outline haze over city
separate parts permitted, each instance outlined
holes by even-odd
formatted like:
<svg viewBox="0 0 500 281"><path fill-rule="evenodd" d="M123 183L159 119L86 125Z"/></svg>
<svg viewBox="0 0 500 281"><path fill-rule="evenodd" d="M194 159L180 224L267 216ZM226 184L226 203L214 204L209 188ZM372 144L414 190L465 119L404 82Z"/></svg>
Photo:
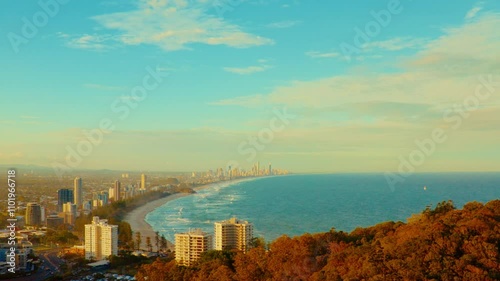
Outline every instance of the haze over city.
<svg viewBox="0 0 500 281"><path fill-rule="evenodd" d="M396 171L403 158L408 159L413 151L422 150L416 143L432 137L434 129L443 129L443 135L416 171L498 171L500 106L498 102L500 19L498 1L458 1L453 3L430 1L389 1L383 4L372 2L353 5L349 2L263 1L242 1L228 7L215 5L210 1L144 1L72 1L61 6L45 25L35 25L36 32L25 26L41 8L35 3L9 1L0 12L3 30L8 30L0 45L0 58L6 67L0 76L4 106L0 115L0 127L4 136L1 140L0 165L32 164L50 167L55 163L66 163L68 148L76 150L79 143L87 138L85 133L99 128L104 119L111 122L100 143L75 166L80 169L99 169L169 171L203 171L236 162L248 169L257 161L297 172L375 172Z"/></svg>

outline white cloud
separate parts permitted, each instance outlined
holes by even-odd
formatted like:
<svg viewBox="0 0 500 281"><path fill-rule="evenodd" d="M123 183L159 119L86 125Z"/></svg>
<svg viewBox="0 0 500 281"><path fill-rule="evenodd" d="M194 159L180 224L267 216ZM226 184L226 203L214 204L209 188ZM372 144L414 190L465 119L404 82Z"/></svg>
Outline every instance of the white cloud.
<svg viewBox="0 0 500 281"><path fill-rule="evenodd" d="M251 66L242 68L229 67L225 67L224 69L225 71L237 74L245 75L249 74L253 74L253 73L265 71L266 68L261 66Z"/></svg>
<svg viewBox="0 0 500 281"><path fill-rule="evenodd" d="M428 40L421 38L401 37L397 37L388 40L380 41L375 41L364 44L362 47L365 51L371 51L375 49L378 49L390 51L397 51L410 48L420 48L424 47Z"/></svg>
<svg viewBox="0 0 500 281"><path fill-rule="evenodd" d="M273 40L243 31L242 27L230 23L206 12L212 6L207 3L197 2L189 2L182 0L173 1L161 0L141 0L136 10L95 16L91 18L110 31L119 34L112 36L108 34L100 35L92 35L86 34L69 39L68 46L75 48L104 50L103 49L114 47L118 42L122 45L138 45L143 44L154 45L166 51L172 51L189 48L189 45L197 43L212 45L224 45L237 48L244 48L254 46L273 44Z"/></svg>
<svg viewBox="0 0 500 281"><path fill-rule="evenodd" d="M306 52L306 55L312 58L336 58L341 56L341 54L337 52L324 52L312 51L308 51L310 52Z"/></svg>
<svg viewBox="0 0 500 281"><path fill-rule="evenodd" d="M56 34L60 38L66 40L66 46L77 49L85 49L99 51L104 51L115 48L118 41L121 41L120 36L115 36L107 34L103 35L95 34L91 34L71 35L60 32Z"/></svg>
<svg viewBox="0 0 500 281"><path fill-rule="evenodd" d="M271 23L266 25L266 27L270 28L279 29L289 28L294 26L300 23L300 21L294 21L288 20L290 21L283 21Z"/></svg>
<svg viewBox="0 0 500 281"><path fill-rule="evenodd" d="M259 95L253 95L255 96L240 97L229 99L222 100L210 103L210 105L227 106L231 105L234 106L242 106L249 107L262 105L262 104L267 102L267 96Z"/></svg>
<svg viewBox="0 0 500 281"><path fill-rule="evenodd" d="M260 59L257 61L261 64L257 66L239 67L225 67L223 68L225 71L237 74L243 75L247 75L259 72L262 72L268 69L272 68L272 66L265 64L269 61L264 59Z"/></svg>
<svg viewBox="0 0 500 281"><path fill-rule="evenodd" d="M466 15L465 14L465 19L468 20L470 20L474 18L483 8L481 6L477 6L468 11Z"/></svg>
<svg viewBox="0 0 500 281"><path fill-rule="evenodd" d="M478 76L484 74L494 75L500 73L498 51L500 47L500 33L496 31L500 25L500 15L492 14L473 22L469 22L460 27L444 30L444 35L424 44L424 49L411 57L405 59L404 68L397 72L365 72L359 71L340 76L336 76L310 81L293 81L276 88L266 95L247 96L219 102L220 105L235 105L252 107L282 104L295 108L304 108L315 109L320 108L345 107L348 111L355 104L364 103L387 102L407 104L424 104L435 109L442 109L457 103L462 103L464 99L474 93L478 83ZM405 46L415 46L422 43L409 40L395 40L397 41L374 44L378 47L397 49L403 41ZM493 97L485 105L492 104L499 101ZM401 61L395 61L393 65L401 68ZM310 56L321 57L319 53L309 53ZM455 70L448 70L449 65Z"/></svg>

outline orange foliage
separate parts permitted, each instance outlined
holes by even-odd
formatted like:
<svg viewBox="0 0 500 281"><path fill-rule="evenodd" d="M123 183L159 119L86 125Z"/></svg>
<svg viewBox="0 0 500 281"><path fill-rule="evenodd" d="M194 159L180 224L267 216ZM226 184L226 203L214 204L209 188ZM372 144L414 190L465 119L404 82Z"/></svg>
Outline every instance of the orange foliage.
<svg viewBox="0 0 500 281"><path fill-rule="evenodd" d="M332 230L326 233L304 235L292 238L283 236L271 243L267 251L261 246L250 250L247 254L239 253L232 255L218 255L212 253L203 259L196 267L190 268L177 267L173 261L165 262L157 261L150 265L143 265L137 275L137 280L176 280L221 280L225 281L290 280L332 281L345 280L500 280L500 200L495 200L484 205L476 202L469 203L461 210L456 210L450 201L440 203L434 210L426 209L420 216L414 216L409 224L389 222L366 228L358 228L349 234Z"/></svg>

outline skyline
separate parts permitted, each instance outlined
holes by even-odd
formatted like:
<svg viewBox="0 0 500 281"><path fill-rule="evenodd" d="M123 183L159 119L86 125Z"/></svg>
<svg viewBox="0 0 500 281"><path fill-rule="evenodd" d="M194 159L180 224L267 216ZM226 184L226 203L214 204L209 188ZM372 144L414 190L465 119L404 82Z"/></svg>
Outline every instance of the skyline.
<svg viewBox="0 0 500 281"><path fill-rule="evenodd" d="M72 1L59 5L59 11L25 43L13 44L13 34L22 35L23 16L30 21L42 8L35 2L27 4L11 2L2 4L0 58L11 68L0 75L1 96L9 105L0 114L0 128L7 137L1 139L0 164L30 164L51 167L55 163L64 163L68 147L75 149L88 132L98 129L103 120L111 120L114 128L103 133L102 143L96 144L74 169L100 169L150 171L202 171L236 162L245 169L258 161L298 173L360 172L397 171L402 157L407 159L427 139L431 139L435 129L442 129L446 137L436 142L416 172L483 171L499 171L499 139L500 104L498 96L500 35L496 30L500 23L500 3L493 1L461 1L452 5L427 1L375 1L352 6L346 1L331 3L310 3L302 1L241 1L224 10L210 1L155 1L93 3ZM138 85L148 89L143 100L132 96ZM378 24L379 32L365 34L367 26ZM468 112L463 109L469 101L474 109ZM364 44L356 44L356 39L368 38Z"/></svg>

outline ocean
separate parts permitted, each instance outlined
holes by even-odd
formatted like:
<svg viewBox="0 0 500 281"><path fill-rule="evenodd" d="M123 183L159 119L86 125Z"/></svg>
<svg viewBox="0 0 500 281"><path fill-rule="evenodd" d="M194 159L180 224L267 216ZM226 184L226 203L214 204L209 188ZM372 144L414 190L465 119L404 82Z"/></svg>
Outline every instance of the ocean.
<svg viewBox="0 0 500 281"><path fill-rule="evenodd" d="M404 221L413 214L422 212L428 206L434 206L441 201L452 200L457 208L461 208L466 203L471 201L486 202L500 198L500 173L448 173L446 174L416 174L408 177L404 183L398 184L394 191L390 189L383 174L342 174L320 175L296 175L256 178L234 184L225 182L214 185L195 194L171 201L153 211L146 216L146 221L170 241L174 241L174 234L196 228L213 233L213 222L235 217L252 222L254 226L254 235L259 236L271 241L284 234L292 237L306 233L328 232L331 228L348 232L358 227L365 227L388 221Z"/></svg>

